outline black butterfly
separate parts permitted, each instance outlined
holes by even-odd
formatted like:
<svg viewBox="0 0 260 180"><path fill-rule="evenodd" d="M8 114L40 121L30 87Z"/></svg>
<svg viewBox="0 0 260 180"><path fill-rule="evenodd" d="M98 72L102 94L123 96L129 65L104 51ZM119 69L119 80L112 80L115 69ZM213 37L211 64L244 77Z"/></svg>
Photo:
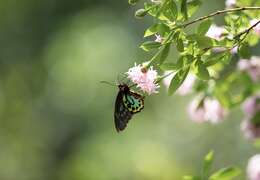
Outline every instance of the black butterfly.
<svg viewBox="0 0 260 180"><path fill-rule="evenodd" d="M117 131L118 132L119 132L125 129L129 120L131 119L133 114L140 112L144 107L144 96L141 95L130 90L129 86L125 84L120 84L119 86L118 84L119 91L116 98L114 115L115 127Z"/></svg>

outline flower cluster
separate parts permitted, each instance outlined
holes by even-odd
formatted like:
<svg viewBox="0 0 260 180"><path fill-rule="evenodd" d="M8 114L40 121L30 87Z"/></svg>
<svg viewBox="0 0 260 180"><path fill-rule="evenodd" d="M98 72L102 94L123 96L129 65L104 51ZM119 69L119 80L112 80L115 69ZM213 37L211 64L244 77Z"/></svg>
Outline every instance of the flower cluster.
<svg viewBox="0 0 260 180"><path fill-rule="evenodd" d="M260 99L260 95L258 95L256 96L250 97L243 103L242 108L244 112L245 116L245 118L242 122L241 125L241 129L244 134L245 137L250 140L253 140L257 138L260 138L260 126L254 122L252 122L252 120L257 113L258 112L260 111L260 102L259 104Z"/></svg>
<svg viewBox="0 0 260 180"><path fill-rule="evenodd" d="M256 82L260 80L260 57L254 56L252 56L251 59L247 60L248 59L241 59L238 63L238 69L242 71L246 71L250 76L252 79L252 80Z"/></svg>
<svg viewBox="0 0 260 180"><path fill-rule="evenodd" d="M221 122L224 118L227 113L227 112L221 105L217 99L207 97L205 98L199 98L197 97L191 102L188 108L188 113L192 121L200 123L205 122L209 122L213 124L215 124Z"/></svg>
<svg viewBox="0 0 260 180"><path fill-rule="evenodd" d="M160 87L159 86L156 82L156 81L158 74L156 70L154 70L152 66L149 68L145 67L145 65L136 65L135 63L135 66L129 69L126 73L127 74L129 79L134 83L144 92L148 93L149 95L153 93L157 93L158 91L156 90Z"/></svg>
<svg viewBox="0 0 260 180"><path fill-rule="evenodd" d="M257 154L255 155L249 159L247 167L247 175L249 180L260 180L260 154Z"/></svg>

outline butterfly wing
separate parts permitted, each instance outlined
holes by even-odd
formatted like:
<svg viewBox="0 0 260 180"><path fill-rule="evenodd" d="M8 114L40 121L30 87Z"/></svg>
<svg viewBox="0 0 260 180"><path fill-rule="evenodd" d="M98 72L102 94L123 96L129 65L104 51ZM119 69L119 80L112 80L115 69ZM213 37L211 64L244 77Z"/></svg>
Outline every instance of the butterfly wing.
<svg viewBox="0 0 260 180"><path fill-rule="evenodd" d="M115 123L115 127L117 131L118 132L119 132L125 129L129 120L133 117L132 116L133 113L128 110L124 104L123 99L125 95L126 94L122 91L119 91L116 99L115 106L114 119Z"/></svg>
<svg viewBox="0 0 260 180"><path fill-rule="evenodd" d="M144 107L144 96L141 95L137 93L130 91L129 92L129 93L124 95L123 100L125 106L128 110L134 114L140 112Z"/></svg>

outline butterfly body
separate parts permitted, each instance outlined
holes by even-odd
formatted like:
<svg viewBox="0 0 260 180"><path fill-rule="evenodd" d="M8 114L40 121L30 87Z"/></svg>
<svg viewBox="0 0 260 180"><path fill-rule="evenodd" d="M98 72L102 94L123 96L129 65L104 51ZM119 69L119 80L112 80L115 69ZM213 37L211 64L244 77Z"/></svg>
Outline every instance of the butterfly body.
<svg viewBox="0 0 260 180"><path fill-rule="evenodd" d="M116 130L119 132L125 129L129 120L132 118L133 114L140 112L144 107L144 96L141 95L130 90L130 89L126 84L122 84L118 86L119 90L116 100L115 105L114 119L115 123Z"/></svg>

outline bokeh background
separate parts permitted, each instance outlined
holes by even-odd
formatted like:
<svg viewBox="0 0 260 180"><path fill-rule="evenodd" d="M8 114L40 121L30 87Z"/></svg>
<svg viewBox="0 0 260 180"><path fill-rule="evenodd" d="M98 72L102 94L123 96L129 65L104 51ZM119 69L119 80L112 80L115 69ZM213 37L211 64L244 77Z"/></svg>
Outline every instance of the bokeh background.
<svg viewBox="0 0 260 180"><path fill-rule="evenodd" d="M184 97L176 96L168 97L165 87L160 89L160 93L146 98L145 110L134 117L125 131L119 134L115 131L113 121L114 102L118 89L99 82L102 80L113 81L136 62L143 62L150 56L138 49L138 45L143 41L142 36L145 28L152 24L152 19L138 20L134 18L134 8L127 4L127 0L19 0L0 0L0 180L142 180L179 180L183 175L199 173L203 156L212 148L216 154L214 169L233 164L245 169L249 157L258 151L255 147L244 139L240 131L240 123L243 117L239 107L231 111L229 115L224 122L216 126L205 124L195 124L190 121L186 113L187 105L194 95ZM202 8L196 16L206 14L215 10L224 8L224 1L216 0L204 1ZM173 59L177 56L172 53L168 60ZM244 174L237 179L245 179ZM218 18L219 24L224 19Z"/></svg>

